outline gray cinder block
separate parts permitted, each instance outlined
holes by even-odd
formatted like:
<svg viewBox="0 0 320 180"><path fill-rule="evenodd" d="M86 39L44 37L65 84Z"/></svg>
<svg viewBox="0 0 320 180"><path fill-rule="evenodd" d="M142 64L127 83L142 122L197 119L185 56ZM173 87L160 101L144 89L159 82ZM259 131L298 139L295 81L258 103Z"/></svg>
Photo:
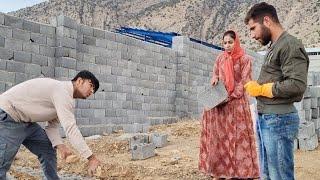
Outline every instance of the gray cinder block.
<svg viewBox="0 0 320 180"><path fill-rule="evenodd" d="M55 27L43 24L40 24L40 34L42 34L52 38L54 38L56 34L56 29Z"/></svg>
<svg viewBox="0 0 320 180"><path fill-rule="evenodd" d="M320 128L320 118L316 118L318 119L312 119L312 121L314 124L316 130Z"/></svg>
<svg viewBox="0 0 320 180"><path fill-rule="evenodd" d="M0 26L0 35L6 38L12 38L12 29L8 27L4 26Z"/></svg>
<svg viewBox="0 0 320 180"><path fill-rule="evenodd" d="M31 33L28 31L23 30L19 29L13 29L12 35L13 39L18 39L29 42L31 37Z"/></svg>
<svg viewBox="0 0 320 180"><path fill-rule="evenodd" d="M310 90L311 97L315 97L316 98L320 97L320 86L312 86L311 85Z"/></svg>
<svg viewBox="0 0 320 180"><path fill-rule="evenodd" d="M304 150L312 150L316 149L317 146L318 148L318 139L317 134L314 134L312 137L303 139L299 139L299 149Z"/></svg>
<svg viewBox="0 0 320 180"><path fill-rule="evenodd" d="M123 126L123 129L125 133L141 133L143 132L143 128L142 124L135 123L133 124L128 124Z"/></svg>
<svg viewBox="0 0 320 180"><path fill-rule="evenodd" d="M21 51L14 51L13 56L15 61L17 61L27 63L31 63L31 53L29 53Z"/></svg>
<svg viewBox="0 0 320 180"><path fill-rule="evenodd" d="M156 146L154 147L160 148L165 146L165 144L166 146L168 142L167 137L168 139L168 134L153 133L152 135L151 133L150 139L151 143L152 143Z"/></svg>
<svg viewBox="0 0 320 180"><path fill-rule="evenodd" d="M311 108L317 108L318 107L318 103L317 100L318 102L318 97L312 97L311 100Z"/></svg>
<svg viewBox="0 0 320 180"><path fill-rule="evenodd" d="M13 52L14 51L10 50L0 47L0 59L8 60L11 59L12 61L13 57Z"/></svg>
<svg viewBox="0 0 320 180"><path fill-rule="evenodd" d="M132 160L141 160L149 158L155 156L155 148L154 144L150 143L151 144L142 144L134 146L132 150L131 149L132 156Z"/></svg>
<svg viewBox="0 0 320 180"><path fill-rule="evenodd" d="M319 116L319 108L313 108L312 110L311 108L312 119L317 119Z"/></svg>
<svg viewBox="0 0 320 180"><path fill-rule="evenodd" d="M38 23L33 22L25 20L23 20L23 29L29 31L29 32L40 33L40 24Z"/></svg>
<svg viewBox="0 0 320 180"><path fill-rule="evenodd" d="M309 138L315 134L315 127L313 122L309 122L308 120L308 122L300 124L299 128L298 139L302 139Z"/></svg>
<svg viewBox="0 0 320 180"><path fill-rule="evenodd" d="M22 50L22 41L9 38L5 38L5 48L11 50L23 51Z"/></svg>
<svg viewBox="0 0 320 180"><path fill-rule="evenodd" d="M150 135L146 134L141 133L143 134L138 133L140 134L135 134L131 137L130 137L128 141L129 141L129 149L131 150L135 147L133 146L137 146L141 144L148 144L149 142L149 136Z"/></svg>
<svg viewBox="0 0 320 180"><path fill-rule="evenodd" d="M16 28L22 29L23 27L23 19L12 16L6 15L5 13L4 18L4 25L6 26L10 26Z"/></svg>

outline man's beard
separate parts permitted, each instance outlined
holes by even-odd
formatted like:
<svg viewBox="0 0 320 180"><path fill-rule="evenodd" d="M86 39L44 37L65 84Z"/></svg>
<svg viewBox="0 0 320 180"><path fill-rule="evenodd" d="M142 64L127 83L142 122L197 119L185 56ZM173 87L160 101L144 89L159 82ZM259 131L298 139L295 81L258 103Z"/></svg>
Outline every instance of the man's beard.
<svg viewBox="0 0 320 180"><path fill-rule="evenodd" d="M271 40L271 35L270 28L269 30L266 26L262 25L262 36L260 40L260 43L264 46L268 44Z"/></svg>

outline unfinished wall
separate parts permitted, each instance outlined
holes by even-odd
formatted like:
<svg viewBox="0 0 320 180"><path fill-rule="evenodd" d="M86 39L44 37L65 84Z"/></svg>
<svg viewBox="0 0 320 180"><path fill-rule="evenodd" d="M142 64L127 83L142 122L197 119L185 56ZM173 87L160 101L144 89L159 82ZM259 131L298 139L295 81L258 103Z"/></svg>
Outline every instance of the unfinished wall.
<svg viewBox="0 0 320 180"><path fill-rule="evenodd" d="M186 37L174 37L173 48L168 48L134 39L123 35L78 24L73 20L64 16L53 17L50 25L41 24L28 21L3 14L0 14L0 89L1 93L14 85L29 79L37 77L49 77L61 80L70 80L81 70L87 69L95 74L100 82L100 88L95 95L86 100L77 100L75 113L83 134L88 135L113 131L119 129L129 130L134 129L146 130L149 125L175 122L177 118L188 117L198 118L202 109L196 98L204 86L208 85L212 74L213 63L219 51L197 43L192 42ZM254 74L258 73L260 58L256 53L250 52L255 57L254 66Z"/></svg>

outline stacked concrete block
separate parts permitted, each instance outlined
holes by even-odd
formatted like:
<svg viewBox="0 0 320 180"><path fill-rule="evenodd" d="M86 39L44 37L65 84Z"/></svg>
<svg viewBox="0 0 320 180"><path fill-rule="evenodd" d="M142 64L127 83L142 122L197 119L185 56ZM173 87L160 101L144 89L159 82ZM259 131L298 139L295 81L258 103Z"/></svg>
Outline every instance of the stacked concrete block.
<svg viewBox="0 0 320 180"><path fill-rule="evenodd" d="M298 139L298 148L304 150L311 150L316 149L314 148L318 146L318 140L320 131L319 130L320 126L319 111L319 107L320 87L316 85L318 84L318 80L317 78L320 73L312 72L311 71L308 75L308 86L304 94L304 97L301 102L295 103L295 106L298 111L298 112L300 119L300 123Z"/></svg>

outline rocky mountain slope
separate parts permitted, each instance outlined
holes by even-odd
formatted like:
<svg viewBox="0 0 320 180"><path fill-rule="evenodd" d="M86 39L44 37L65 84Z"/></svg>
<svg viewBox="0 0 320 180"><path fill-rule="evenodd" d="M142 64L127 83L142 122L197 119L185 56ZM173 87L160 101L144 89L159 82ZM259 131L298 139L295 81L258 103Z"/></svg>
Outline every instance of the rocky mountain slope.
<svg viewBox="0 0 320 180"><path fill-rule="evenodd" d="M221 44L221 36L224 31L231 28L237 30L241 36L241 40L245 47L255 49L263 49L257 42L249 38L248 31L243 22L247 10L255 3L261 2L257 0L153 0L50 0L40 4L8 13L16 16L31 20L45 23L49 23L51 17L56 15L63 14L72 18L83 24L109 30L113 30L121 26L126 26L150 29L168 32L177 32L181 34L219 45ZM278 11L279 17L285 29L302 40L307 47L320 47L320 0L286 0L282 1L272 0L267 0L268 3L274 4Z"/></svg>

